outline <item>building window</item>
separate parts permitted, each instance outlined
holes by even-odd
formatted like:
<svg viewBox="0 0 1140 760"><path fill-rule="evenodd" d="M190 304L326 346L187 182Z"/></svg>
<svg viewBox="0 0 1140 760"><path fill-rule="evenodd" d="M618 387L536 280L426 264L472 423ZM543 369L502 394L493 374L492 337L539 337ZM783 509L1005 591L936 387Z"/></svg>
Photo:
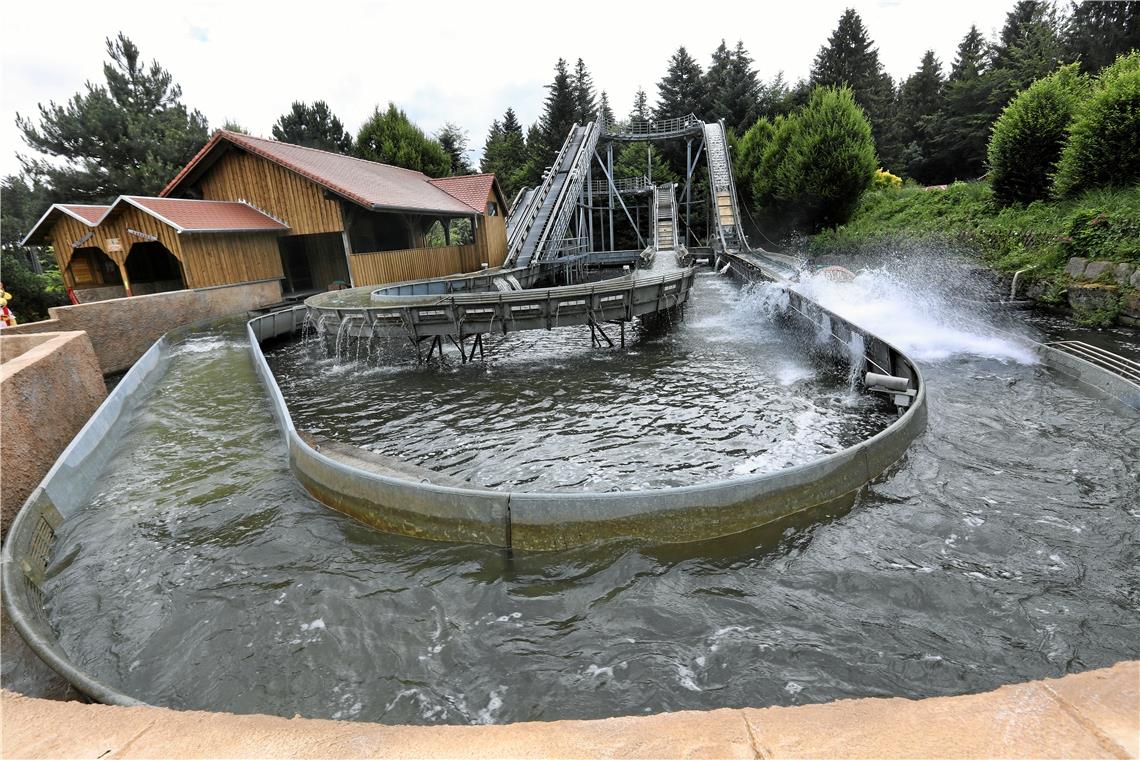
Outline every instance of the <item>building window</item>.
<svg viewBox="0 0 1140 760"><path fill-rule="evenodd" d="M497 215L497 204L494 202L489 202L487 205L487 216L492 217Z"/></svg>

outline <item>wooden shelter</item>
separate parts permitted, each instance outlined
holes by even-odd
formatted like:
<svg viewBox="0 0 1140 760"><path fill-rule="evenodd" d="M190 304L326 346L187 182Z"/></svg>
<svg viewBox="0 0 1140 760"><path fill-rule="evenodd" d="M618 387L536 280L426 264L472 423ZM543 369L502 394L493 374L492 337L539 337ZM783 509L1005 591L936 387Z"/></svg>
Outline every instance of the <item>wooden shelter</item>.
<svg viewBox="0 0 1140 760"><path fill-rule="evenodd" d="M166 290L280 280L285 294L302 294L340 287L377 284L458 273L501 264L506 254L505 199L493 174L432 179L422 173L342 155L220 130L155 198L122 196L109 206L54 204L26 236L24 243L52 245L73 301L85 301ZM462 227L464 240L451 239Z"/></svg>

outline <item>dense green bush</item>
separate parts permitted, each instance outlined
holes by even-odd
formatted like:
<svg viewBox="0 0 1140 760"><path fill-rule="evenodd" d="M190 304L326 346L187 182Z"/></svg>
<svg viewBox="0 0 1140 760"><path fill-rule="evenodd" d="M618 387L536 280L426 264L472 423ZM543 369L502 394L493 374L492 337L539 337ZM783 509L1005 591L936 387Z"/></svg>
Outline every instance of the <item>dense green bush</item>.
<svg viewBox="0 0 1140 760"><path fill-rule="evenodd" d="M54 268L46 269L44 274L37 274L32 271L22 257L14 252L4 251L0 256L0 270L4 289L13 296L9 306L20 324L47 319L49 307L68 304L59 270Z"/></svg>
<svg viewBox="0 0 1140 760"><path fill-rule="evenodd" d="M869 122L848 88L816 87L805 105L798 112L769 121L761 118L741 139L736 168L742 182L751 192L751 197L767 215L810 231L845 221L861 195L873 182L877 165Z"/></svg>
<svg viewBox="0 0 1140 760"><path fill-rule="evenodd" d="M1077 107L1068 142L1063 150L1055 178L1054 191L1059 197L1070 197L1086 189L1113 186L1121 187L1140 181L1140 50L1118 58L1116 62L1101 73L1091 94Z"/></svg>
<svg viewBox="0 0 1140 760"><path fill-rule="evenodd" d="M737 180L738 191L745 196L744 200L751 201L752 181L759 168L764 149L774 136L775 129L772 121L766 118L760 118L754 125L747 130L738 142L735 154L735 165L734 169Z"/></svg>
<svg viewBox="0 0 1140 760"><path fill-rule="evenodd" d="M1051 189L1051 176L1055 171L1067 138L1075 110L1088 89L1088 79L1079 73L1079 63L1062 67L1051 75L1038 80L1021 92L1006 106L994 126L988 149L990 176L995 196L1000 203L1027 203L1048 197Z"/></svg>
<svg viewBox="0 0 1140 760"><path fill-rule="evenodd" d="M779 181L784 185L787 201L802 214L806 228L813 230L842 223L848 219L863 192L870 187L878 164L870 125L862 109L857 106L849 88L816 87L812 92L806 105L796 116L797 129L789 147Z"/></svg>
<svg viewBox="0 0 1140 760"><path fill-rule="evenodd" d="M798 130L798 119L793 113L786 116L779 115L774 119L771 137L760 152L759 159L750 183L753 199L757 204L767 207L778 207L782 201L790 196L790 190L783 179L787 156Z"/></svg>

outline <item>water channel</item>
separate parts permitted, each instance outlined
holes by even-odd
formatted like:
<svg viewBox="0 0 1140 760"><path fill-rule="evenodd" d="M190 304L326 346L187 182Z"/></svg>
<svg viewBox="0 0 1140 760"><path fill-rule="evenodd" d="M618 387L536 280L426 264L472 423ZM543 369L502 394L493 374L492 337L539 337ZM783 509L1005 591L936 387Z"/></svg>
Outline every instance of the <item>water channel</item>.
<svg viewBox="0 0 1140 760"><path fill-rule="evenodd" d="M1140 418L1049 372L1011 337L965 319L936 291L874 271L844 285L819 280L803 284L825 305L892 341L922 365L930 396L929 428L892 473L863 492L852 510L699 546L657 547L618 541L556 553L510 554L490 547L427 542L375 532L311 500L288 472L283 444L251 366L240 323L192 336L179 345L166 377L139 408L85 509L62 524L44 593L50 619L75 665L137 697L175 707L406 723L462 723L598 717L692 708L820 702L847 696L954 694L1102 666L1140 656L1140 579L1134 555L1140 536ZM270 358L299 426L493 487L575 491L653 487L781 467L846 445L886 424L889 414L852 393L844 372L809 358L800 339L765 316L766 294L701 274L685 320L672 326L636 326L625 352L593 349L580 329L528 333L490 342L487 363L414 365L397 346L371 346L360 362L327 357L315 341L278 345Z"/></svg>

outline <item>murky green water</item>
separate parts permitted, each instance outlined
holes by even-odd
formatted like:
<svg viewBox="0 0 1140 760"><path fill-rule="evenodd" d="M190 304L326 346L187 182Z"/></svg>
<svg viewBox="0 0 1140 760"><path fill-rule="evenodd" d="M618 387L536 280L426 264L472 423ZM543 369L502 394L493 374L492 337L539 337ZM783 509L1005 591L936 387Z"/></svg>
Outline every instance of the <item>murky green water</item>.
<svg viewBox="0 0 1140 760"><path fill-rule="evenodd" d="M593 717L693 708L818 702L846 696L951 694L1096 667L1139 656L1140 417L1096 399L998 344L967 345L947 337L922 362L930 396L930 428L884 481L867 490L850 513L819 522L699 547L659 548L621 542L554 553L509 556L492 548L424 542L376 533L312 501L289 475L281 442L238 332L197 336L181 345L164 381L137 414L107 473L93 487L90 505L61 527L45 598L64 647L81 668L137 697L168 706L410 723L457 723ZM516 391L534 379L536 394L503 400L502 417L513 407L551 431L573 418L567 407L639 422L645 412L612 410L573 400L577 382L608 387L615 357L535 344L533 353L513 352L488 368L397 369L400 381L340 371L345 383L360 382L360 394L325 412L330 430L366 409L403 428L411 458L478 473L484 482L590 487L617 480L622 468L544 467L542 457L507 467L494 452L465 460L452 451L464 429L461 396L425 406L425 389L506 378ZM844 415L842 378L821 379L797 362L779 391L755 388L756 371L779 378L779 354L758 351L755 370L724 371L724 382L670 392L653 378L685 378L690 372L665 360L628 381L665 410L675 398L702 404L742 393L748 407L792 395L841 421L815 440L829 446L860 413ZM675 449L664 448L660 467L636 468L647 478L715 477L729 469L673 430ZM684 328L658 337L664 356L715 356L696 303ZM763 420L763 408L690 421L704 438L718 424L728 431L723 451L752 447L737 419ZM782 401L782 423L759 425L772 440L795 428L798 401ZM621 440L613 461L653 462L653 448ZM350 428L352 440L381 443L374 424ZM742 326L738 345L773 345ZM604 450L576 439L558 443L601 457ZM297 417L316 427L323 417L315 406ZM407 387L407 409L391 399L401 382ZM558 389L564 402L533 410ZM405 418L420 419L431 434L418 431Z"/></svg>

